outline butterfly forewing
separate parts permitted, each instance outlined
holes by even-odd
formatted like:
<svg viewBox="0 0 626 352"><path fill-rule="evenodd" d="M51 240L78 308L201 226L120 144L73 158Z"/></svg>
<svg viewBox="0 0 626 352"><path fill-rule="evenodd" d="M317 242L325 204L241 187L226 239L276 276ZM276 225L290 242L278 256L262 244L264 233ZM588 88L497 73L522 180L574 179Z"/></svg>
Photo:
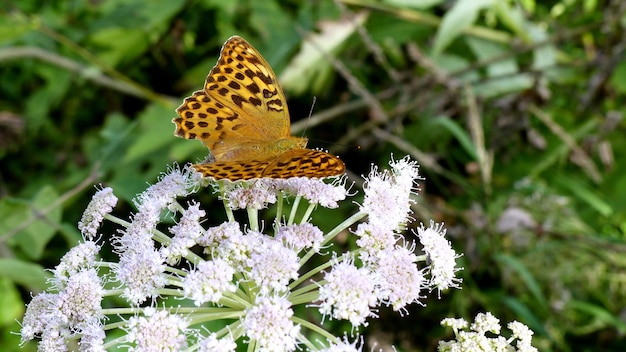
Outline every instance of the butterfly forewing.
<svg viewBox="0 0 626 352"><path fill-rule="evenodd" d="M224 45L218 62L208 75L205 85L205 90L209 95L214 96L227 107L242 114L238 118L245 121L245 125L237 127L240 134L256 136L256 140L270 141L289 136L290 120L285 97L270 66L260 54L248 43L240 37L232 37Z"/></svg>

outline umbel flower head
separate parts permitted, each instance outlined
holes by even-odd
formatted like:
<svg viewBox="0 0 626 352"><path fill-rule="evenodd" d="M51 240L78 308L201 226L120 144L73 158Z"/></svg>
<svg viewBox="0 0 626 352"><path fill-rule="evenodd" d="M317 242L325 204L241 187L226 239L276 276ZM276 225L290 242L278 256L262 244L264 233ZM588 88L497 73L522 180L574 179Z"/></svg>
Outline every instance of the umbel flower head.
<svg viewBox="0 0 626 352"><path fill-rule="evenodd" d="M82 351L102 351L112 348L123 348L133 351L234 351L238 346L247 345L249 351L339 350L356 351L362 349L362 339L353 333L373 319L382 305L406 315L408 305L421 302L429 292L460 287L455 260L458 256L445 238L443 224L417 227L416 236L404 237L401 232L408 228L419 176L417 164L407 157L390 163L390 169L381 171L375 166L365 179L363 199L356 213L325 232L316 225L316 208L336 209L351 193L344 177L335 178L329 183L310 178L261 179L244 182L217 182L204 179L189 167L172 167L157 182L135 198L136 212L123 219L111 213L117 201L112 188L99 188L78 225L85 241L68 252L54 271L50 290L34 297L23 320L22 341L38 339L41 351L62 351L75 344ZM193 199L194 194L209 189L217 193L224 207L205 207ZM351 343L342 330L337 336L324 328L329 320L345 320L352 325ZM339 234L356 236L356 247L338 253L331 244ZM117 256L115 261L97 260L104 241L109 242ZM116 233L99 233L103 220L116 224ZM262 221L262 209L273 207L274 219ZM211 223L207 218L221 212L226 213L224 222ZM319 314L320 321L310 320Z"/></svg>
<svg viewBox="0 0 626 352"><path fill-rule="evenodd" d="M516 321L511 322L506 326L512 331L511 338L507 338L500 336L501 328L499 320L489 312L477 314L474 321L471 325L463 319L446 318L441 323L442 326L453 328L456 339L449 341L440 341L438 347L438 351L443 352L468 351L502 351L525 352L537 352L538 350L531 345L531 341L533 333L526 325ZM486 332L496 336L486 336Z"/></svg>

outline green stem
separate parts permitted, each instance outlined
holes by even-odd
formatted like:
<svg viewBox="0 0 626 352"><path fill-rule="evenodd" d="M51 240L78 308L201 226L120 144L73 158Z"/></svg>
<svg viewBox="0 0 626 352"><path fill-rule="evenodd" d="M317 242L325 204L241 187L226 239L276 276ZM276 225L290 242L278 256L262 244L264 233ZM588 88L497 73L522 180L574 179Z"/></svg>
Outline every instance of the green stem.
<svg viewBox="0 0 626 352"><path fill-rule="evenodd" d="M335 336L330 333L319 326L318 326L313 323L303 319L294 316L290 319L295 323L297 323L304 327L308 328L308 329L318 333L319 334L326 338L327 341L333 343L337 343L340 341Z"/></svg>
<svg viewBox="0 0 626 352"><path fill-rule="evenodd" d="M225 211L227 217L229 222L235 222L235 220L233 212L229 205L230 201L225 197L225 182L227 181L218 181L218 185L220 194L219 198L220 197L223 203Z"/></svg>
<svg viewBox="0 0 626 352"><path fill-rule="evenodd" d="M294 221L300 201L302 197L297 195L292 206L289 218L287 224L288 225L292 225Z"/></svg>
<svg viewBox="0 0 626 352"><path fill-rule="evenodd" d="M310 218L312 213L316 207L318 205L316 204L310 203L305 213L302 217L300 224L307 222Z"/></svg>
<svg viewBox="0 0 626 352"><path fill-rule="evenodd" d="M249 206L246 208L249 220L250 230L258 232L259 230L258 209L253 208Z"/></svg>
<svg viewBox="0 0 626 352"><path fill-rule="evenodd" d="M345 220L330 231L324 238L321 244L322 247L330 241L337 235L352 225L366 216L368 214L361 212L357 212L349 218ZM305 254L300 261L300 268L316 253L312 250L311 250Z"/></svg>

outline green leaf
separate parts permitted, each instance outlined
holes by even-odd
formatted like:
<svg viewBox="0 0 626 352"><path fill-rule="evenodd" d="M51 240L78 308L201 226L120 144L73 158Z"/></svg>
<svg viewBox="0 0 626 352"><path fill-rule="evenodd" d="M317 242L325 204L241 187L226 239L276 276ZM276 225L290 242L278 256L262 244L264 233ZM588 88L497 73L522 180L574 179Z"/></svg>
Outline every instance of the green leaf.
<svg viewBox="0 0 626 352"><path fill-rule="evenodd" d="M617 66L612 75L609 82L612 86L617 92L622 94L626 94L626 60L622 60Z"/></svg>
<svg viewBox="0 0 626 352"><path fill-rule="evenodd" d="M613 314L604 307L592 303L576 300L572 300L568 302L568 307L578 311L582 312L591 316L587 328L590 331L585 331L585 332L602 330L608 327L615 328L620 334L624 334L626 331L626 324L620 318L620 317Z"/></svg>
<svg viewBox="0 0 626 352"><path fill-rule="evenodd" d="M43 291L48 287L46 280L52 276L49 272L39 265L15 259L8 259L0 258L0 277L8 279L13 282L31 289ZM4 293L0 296L4 296L5 291L0 291ZM4 311L1 308L0 311Z"/></svg>
<svg viewBox="0 0 626 352"><path fill-rule="evenodd" d="M21 299L20 294L13 281L2 276L1 271L0 273L0 292L3 292L0 296L0 325L5 326L12 322L13 320L21 318L24 312L24 303ZM0 271L1 270L2 260L0 260Z"/></svg>
<svg viewBox="0 0 626 352"><path fill-rule="evenodd" d="M144 53L149 44L147 33L135 28L130 29L124 28L106 28L94 33L90 38L93 44L103 48L97 56L111 66L116 66L123 61L127 62L132 59L137 57Z"/></svg>
<svg viewBox="0 0 626 352"><path fill-rule="evenodd" d="M174 136L175 126L171 121L176 115L175 110L175 106L165 106L156 103L150 105L143 111L139 117L139 132L128 149L123 159L125 163L142 159L147 157L164 146L171 145L179 139Z"/></svg>
<svg viewBox="0 0 626 352"><path fill-rule="evenodd" d="M25 34L33 30L34 26L32 22L28 22L25 17L17 16L18 15L8 16L5 12L2 17L3 17L3 21L0 21L0 43L14 42L19 39Z"/></svg>
<svg viewBox="0 0 626 352"><path fill-rule="evenodd" d="M7 197L7 198L0 199L0 217L3 221L0 221L0 236L4 242L15 237L24 221L28 218L30 213L27 201Z"/></svg>
<svg viewBox="0 0 626 352"><path fill-rule="evenodd" d="M0 232L3 236L11 234L10 243L19 246L31 259L39 259L41 256L46 245L56 232L60 222L62 213L60 205L54 208L50 208L50 205L58 199L58 195L52 186L44 186L37 194L31 202L7 198L0 200L0 216L3 220L0 224Z"/></svg>
<svg viewBox="0 0 626 352"><path fill-rule="evenodd" d="M473 54L481 61L494 61L486 66L488 76L492 77L511 74L519 71L517 63L513 57L503 60L491 60L506 53L508 49L504 45L478 38L467 38L466 42L472 51Z"/></svg>
<svg viewBox="0 0 626 352"><path fill-rule="evenodd" d="M552 68L557 65L557 50L553 44L543 44L538 46L533 52L533 59L532 68L535 70L544 70ZM529 25L526 29L528 32L534 43L544 43L550 39L550 35L542 27L534 25Z"/></svg>
<svg viewBox="0 0 626 352"><path fill-rule="evenodd" d="M479 11L485 8L493 6L494 0L459 0L453 8L445 14L436 34L433 49L433 56L438 56L451 42L476 21Z"/></svg>
<svg viewBox="0 0 626 352"><path fill-rule="evenodd" d="M139 17L144 18L142 27L154 33L155 28L160 28L163 30L169 30L170 20L176 16L176 15L183 7L188 5L187 1L181 0L153 0L149 1L143 1L138 8Z"/></svg>
<svg viewBox="0 0 626 352"><path fill-rule="evenodd" d="M41 129L44 125L46 128L57 127L58 121L52 121L50 111L58 105L60 101L64 98L69 88L73 78L69 72L50 66L42 66L38 68L36 73L45 80L45 84L41 88L36 90L28 97L25 110L28 121L27 128L31 131L35 131ZM46 130L46 134L50 134L57 131Z"/></svg>
<svg viewBox="0 0 626 352"><path fill-rule="evenodd" d="M315 93L320 92L322 87L327 80L332 71L332 66L325 57L326 53L331 53L336 51L347 39L356 30L357 26L364 23L367 17L366 15L358 15L349 21L339 21L326 23L322 31L318 34L309 36L307 40L303 42L301 50L292 60L289 65L282 73L280 77L281 85L287 90L297 95L301 94L308 89Z"/></svg>
<svg viewBox="0 0 626 352"><path fill-rule="evenodd" d="M532 272L530 272L523 262L512 256L501 254L496 256L497 260L508 268L518 273L521 279L526 285L526 287L531 293L534 297L537 303L538 303L543 307L547 307L548 303L545 297L542 292L541 287L537 280L534 277Z"/></svg>
<svg viewBox="0 0 626 352"><path fill-rule="evenodd" d="M502 25L512 30L516 35L518 37L524 41L528 42L530 39L528 33L528 23L526 19L527 14L522 11L520 7L504 1L496 1L494 5L494 9Z"/></svg>
<svg viewBox="0 0 626 352"><path fill-rule="evenodd" d="M169 151L169 160L175 161L182 165L187 162L199 162L203 160L207 157L208 153L208 149L199 141L191 142L186 142L183 141L179 142L175 142L173 147Z"/></svg>
<svg viewBox="0 0 626 352"><path fill-rule="evenodd" d="M595 210L603 216L606 217L613 215L613 208L599 196L596 194L595 190L590 189L585 185L568 176L556 175L555 180L557 183L570 191L573 195L591 208Z"/></svg>
<svg viewBox="0 0 626 352"><path fill-rule="evenodd" d="M508 49L503 45L477 38L467 38L466 42L476 56L482 61L488 62L493 61L486 68L487 74L490 79L474 86L474 93L479 96L484 97L491 97L507 93L523 91L532 87L533 83L533 78L528 74L519 72L519 67L514 57L503 60L491 60L506 53Z"/></svg>
<svg viewBox="0 0 626 352"><path fill-rule="evenodd" d="M449 131L453 135L454 135L460 144L470 157L474 160L478 160L478 155L475 147L470 136L467 133L457 122L449 118L444 117L432 119L432 123L434 126L439 125Z"/></svg>
<svg viewBox="0 0 626 352"><path fill-rule="evenodd" d="M504 304L508 306L508 307L515 312L516 319L528 325L530 329L537 333L541 335L548 336L548 332L545 328L541 318L536 315L527 305L523 303L517 298L508 296L503 299Z"/></svg>

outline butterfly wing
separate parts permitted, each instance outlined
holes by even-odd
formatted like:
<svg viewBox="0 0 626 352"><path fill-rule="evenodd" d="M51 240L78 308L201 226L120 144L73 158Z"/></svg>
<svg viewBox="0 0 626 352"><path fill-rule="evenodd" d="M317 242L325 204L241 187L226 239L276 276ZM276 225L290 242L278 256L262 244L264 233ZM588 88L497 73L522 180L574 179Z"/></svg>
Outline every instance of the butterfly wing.
<svg viewBox="0 0 626 352"><path fill-rule="evenodd" d="M205 177L212 178L216 180L227 179L232 181L241 180L248 180L262 177L263 171L272 161L269 159L262 159L260 160L234 161L218 161L211 163L194 164L193 167Z"/></svg>
<svg viewBox="0 0 626 352"><path fill-rule="evenodd" d="M262 177L277 178L302 177L320 178L339 175L345 173L345 165L340 159L333 155L323 151L308 149L292 149L281 154L270 162L263 171Z"/></svg>
<svg viewBox="0 0 626 352"><path fill-rule="evenodd" d="M284 94L272 69L260 53L241 37L233 36L223 46L217 63L207 77L204 90L195 92L192 96L185 99L183 103L177 110L179 116L172 121L177 124L176 135L189 139L200 139L210 149L216 160L232 160L231 155L237 155L236 150L242 146L259 145L263 146L290 135L290 123L288 110Z"/></svg>
<svg viewBox="0 0 626 352"><path fill-rule="evenodd" d="M343 162L334 155L322 151L307 149L295 149L284 152L277 157L256 160L238 161L218 161L213 163L203 164L194 164L193 167L205 177L210 177L217 180L222 179L227 179L232 181L239 180L246 180L258 178L279 178L302 177L320 178L339 175L345 173L345 166Z"/></svg>

